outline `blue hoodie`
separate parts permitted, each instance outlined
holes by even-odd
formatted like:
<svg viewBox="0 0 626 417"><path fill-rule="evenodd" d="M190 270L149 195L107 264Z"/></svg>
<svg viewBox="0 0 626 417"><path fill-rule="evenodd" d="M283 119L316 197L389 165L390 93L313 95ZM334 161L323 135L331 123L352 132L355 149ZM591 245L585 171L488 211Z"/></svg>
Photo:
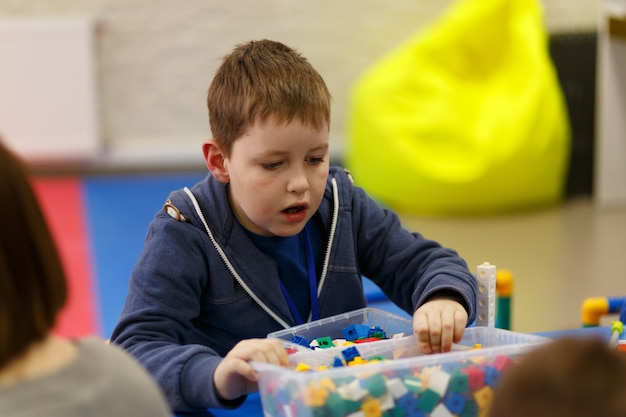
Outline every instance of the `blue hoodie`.
<svg viewBox="0 0 626 417"><path fill-rule="evenodd" d="M124 308L111 340L126 349L150 371L164 391L173 409L178 412L209 408L233 408L239 406L246 397L227 402L218 397L213 382L213 373L224 355L242 339L265 337L268 333L296 325L280 289L276 264L253 244L235 218L229 204L226 186L209 175L190 189L171 192L169 199L184 217L177 220L164 211L158 212L149 226L144 247L130 279L129 291ZM454 251L403 228L397 215L381 207L360 188L353 185L349 174L341 168L331 167L322 203L312 220L323 241L323 258L317 268L320 273L318 279L319 316L323 318L365 307L361 276L366 276L376 283L393 302L411 315L432 294L444 292L459 300L467 309L470 323L474 321L477 291L475 279L462 258Z"/></svg>

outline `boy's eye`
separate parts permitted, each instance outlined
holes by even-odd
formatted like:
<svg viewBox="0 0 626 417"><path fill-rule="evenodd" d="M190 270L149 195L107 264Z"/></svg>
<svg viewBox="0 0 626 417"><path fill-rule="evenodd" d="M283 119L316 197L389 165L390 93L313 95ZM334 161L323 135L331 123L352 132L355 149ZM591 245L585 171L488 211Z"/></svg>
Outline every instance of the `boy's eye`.
<svg viewBox="0 0 626 417"><path fill-rule="evenodd" d="M281 164L281 162L272 162L268 163L263 163L262 166L265 169L270 170L278 168Z"/></svg>
<svg viewBox="0 0 626 417"><path fill-rule="evenodd" d="M312 164L316 164L323 163L324 161L324 157L310 157L312 158L308 158L308 163Z"/></svg>

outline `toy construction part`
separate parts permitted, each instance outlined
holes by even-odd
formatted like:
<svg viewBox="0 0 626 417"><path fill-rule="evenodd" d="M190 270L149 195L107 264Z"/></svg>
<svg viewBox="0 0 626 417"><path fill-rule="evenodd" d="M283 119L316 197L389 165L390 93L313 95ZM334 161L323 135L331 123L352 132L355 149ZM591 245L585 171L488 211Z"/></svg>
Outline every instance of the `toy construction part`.
<svg viewBox="0 0 626 417"><path fill-rule="evenodd" d="M476 326L495 327L496 290L496 266L492 265L488 262L485 262L477 267L476 278L478 286L476 317Z"/></svg>
<svg viewBox="0 0 626 417"><path fill-rule="evenodd" d="M180 211L177 207L172 204L171 199L167 199L166 202L163 207L164 211L171 217L177 221L182 222L189 222L189 218L180 212Z"/></svg>
<svg viewBox="0 0 626 417"><path fill-rule="evenodd" d="M596 327L600 325L602 317L612 314L619 314L623 305L626 304L626 297L591 297L584 299L581 308L581 315L582 327Z"/></svg>
<svg viewBox="0 0 626 417"><path fill-rule="evenodd" d="M294 335L289 342L284 343L288 353L296 353L301 350L297 348L292 348L288 345L313 349L328 349L338 347L342 347L341 356L336 355L332 364L314 367L304 363L299 363L294 370L304 372L325 370L330 368L359 365L388 360L383 356L376 356L364 358L359 351L357 346L360 344L374 342L388 339L387 334L384 329L379 326L370 326L362 324L351 324L341 330L345 339L333 339L328 336L319 337L311 341L304 337L299 335ZM483 348L481 344L476 344L472 347L457 344L453 344L452 351L475 349ZM404 333L393 334L392 338L395 339L404 337Z"/></svg>
<svg viewBox="0 0 626 417"><path fill-rule="evenodd" d="M294 335L289 342L312 349L324 349L336 347L348 346L354 344L373 342L388 339L387 334L380 326L369 326L362 324L351 324L342 330L345 339L333 339L328 336L319 337L311 341L304 337L299 335ZM393 334L392 338L404 337L403 333Z"/></svg>
<svg viewBox="0 0 626 417"><path fill-rule="evenodd" d="M312 366L306 363L301 362L297 364L294 370L301 372L322 371L332 368L360 365L391 360L382 355L373 356L366 358L362 356L356 345L351 345L351 342L346 342L344 346L348 346L341 351L341 356L335 356L332 365ZM482 349L482 344L477 343L472 347L453 343L451 351L453 352Z"/></svg>
<svg viewBox="0 0 626 417"><path fill-rule="evenodd" d="M609 341L609 346L612 348L618 348L621 337L624 332L624 324L620 321L614 321L612 322L611 331L611 335Z"/></svg>

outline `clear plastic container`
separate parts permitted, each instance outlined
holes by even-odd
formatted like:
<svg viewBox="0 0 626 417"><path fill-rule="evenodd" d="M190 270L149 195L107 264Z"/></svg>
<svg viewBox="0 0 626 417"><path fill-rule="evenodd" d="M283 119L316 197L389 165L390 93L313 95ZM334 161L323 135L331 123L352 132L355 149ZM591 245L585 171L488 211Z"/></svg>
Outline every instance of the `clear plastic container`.
<svg viewBox="0 0 626 417"><path fill-rule="evenodd" d="M461 415L469 417L481 415L492 401L494 390L503 374L520 356L549 340L539 336L486 327L467 328L462 341L449 353L426 355L420 354L413 336L390 340L386 343L376 342L356 346L363 358L383 357L387 360L353 366L331 367L340 348L303 351L290 355L292 366L302 362L317 370L301 372L289 368L259 363L252 363L260 375L259 388L265 417L311 417L326 416L339 417L357 415L383 415L387 413L402 415L439 416ZM319 369L328 366L326 370Z"/></svg>
<svg viewBox="0 0 626 417"><path fill-rule="evenodd" d="M371 343L384 343L394 338L410 336L413 334L412 325L412 320L398 316L383 310L372 308L364 308L360 309L326 318L270 333L266 336L269 338L276 338L287 342L286 345L299 350L311 350L303 346L300 346L290 343L294 336L304 337L308 342L324 337L329 337L334 340L344 338L344 329L351 325L364 325L370 327L379 327L385 331L386 335L389 340L382 340Z"/></svg>

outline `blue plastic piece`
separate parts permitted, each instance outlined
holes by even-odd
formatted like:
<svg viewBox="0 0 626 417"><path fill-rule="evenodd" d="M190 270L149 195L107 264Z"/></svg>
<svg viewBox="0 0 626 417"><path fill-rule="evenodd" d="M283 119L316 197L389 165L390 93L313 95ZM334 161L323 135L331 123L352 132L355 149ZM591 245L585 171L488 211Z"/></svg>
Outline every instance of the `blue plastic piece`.
<svg viewBox="0 0 626 417"><path fill-rule="evenodd" d="M334 359L333 364L333 368L339 367L343 367L344 365L344 363L341 358L340 358L336 356Z"/></svg>
<svg viewBox="0 0 626 417"><path fill-rule="evenodd" d="M385 339L387 338L386 333L380 326L374 326L370 328L369 327L367 337L376 337L381 339Z"/></svg>
<svg viewBox="0 0 626 417"><path fill-rule="evenodd" d="M360 356L360 353L356 347L352 346L345 349L341 352L343 357L346 362L348 362L352 361L355 357Z"/></svg>
<svg viewBox="0 0 626 417"><path fill-rule="evenodd" d="M345 339L352 342L353 341L360 338L367 338L370 330L369 326L360 324L352 324L343 329L343 332Z"/></svg>
<svg viewBox="0 0 626 417"><path fill-rule="evenodd" d="M461 413L466 402L465 396L461 394L452 392L454 393L449 393L445 400L445 405L448 410L452 413L457 414Z"/></svg>
<svg viewBox="0 0 626 417"><path fill-rule="evenodd" d="M418 406L418 398L414 397L412 393L408 393L396 399L396 406L404 411L406 416L417 417L424 417L427 415L419 409Z"/></svg>
<svg viewBox="0 0 626 417"><path fill-rule="evenodd" d="M291 342L310 348L310 342L305 338L301 336L295 335L291 338Z"/></svg>
<svg viewBox="0 0 626 417"><path fill-rule="evenodd" d="M491 366L484 366L485 374L485 383L494 389L499 383L502 375L500 371L496 368Z"/></svg>
<svg viewBox="0 0 626 417"><path fill-rule="evenodd" d="M609 306L609 312L610 314L617 313L623 311L622 305L626 304L626 298L622 297L607 297L607 301Z"/></svg>

